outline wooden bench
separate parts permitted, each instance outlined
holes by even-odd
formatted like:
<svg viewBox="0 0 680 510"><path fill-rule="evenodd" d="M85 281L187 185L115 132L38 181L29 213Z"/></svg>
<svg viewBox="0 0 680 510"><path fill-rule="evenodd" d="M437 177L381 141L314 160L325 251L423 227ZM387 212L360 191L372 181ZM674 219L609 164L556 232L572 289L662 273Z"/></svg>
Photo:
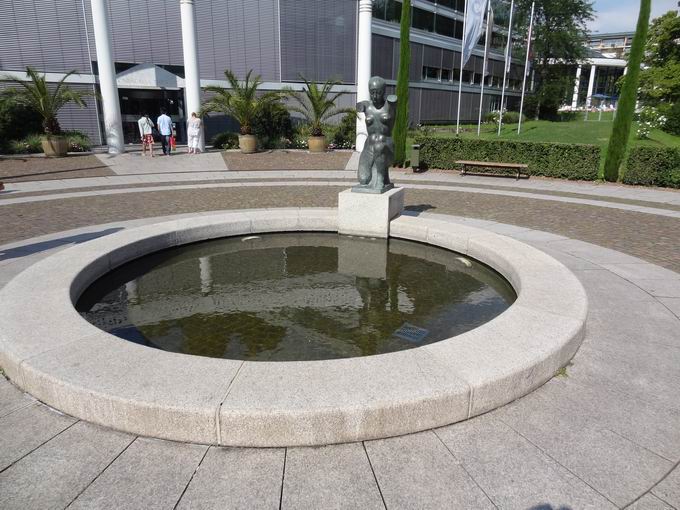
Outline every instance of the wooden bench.
<svg viewBox="0 0 680 510"><path fill-rule="evenodd" d="M473 161L460 160L454 162L462 166L461 175L465 175L468 167L481 168L500 168L513 170L517 172L516 179L519 180L521 173L524 172L527 177L529 176L527 164L508 163L493 162Z"/></svg>

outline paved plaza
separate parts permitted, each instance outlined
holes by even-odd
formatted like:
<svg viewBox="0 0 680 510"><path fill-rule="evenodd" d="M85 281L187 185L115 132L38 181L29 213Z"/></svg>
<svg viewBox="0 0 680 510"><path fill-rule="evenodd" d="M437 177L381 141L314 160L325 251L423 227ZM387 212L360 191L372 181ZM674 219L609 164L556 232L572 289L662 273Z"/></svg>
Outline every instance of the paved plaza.
<svg viewBox="0 0 680 510"><path fill-rule="evenodd" d="M405 187L407 213L475 226L518 239L550 254L571 269L588 292L589 310L585 340L570 365L538 390L514 402L469 421L401 437L320 447L249 449L186 444L136 436L94 425L62 414L38 402L3 377L0 386L0 509L66 508L374 508L661 509L680 509L680 191L539 179L518 180L459 175L455 172L395 172L395 184ZM8 180L0 197L0 287L29 265L57 251L118 230L207 211L285 207L336 207L338 192L351 186L355 174L341 158L315 168L288 170L266 160L260 170L235 170L218 152L196 157L172 156L164 167L130 155L116 161L98 155L93 169L66 179L32 176Z"/></svg>

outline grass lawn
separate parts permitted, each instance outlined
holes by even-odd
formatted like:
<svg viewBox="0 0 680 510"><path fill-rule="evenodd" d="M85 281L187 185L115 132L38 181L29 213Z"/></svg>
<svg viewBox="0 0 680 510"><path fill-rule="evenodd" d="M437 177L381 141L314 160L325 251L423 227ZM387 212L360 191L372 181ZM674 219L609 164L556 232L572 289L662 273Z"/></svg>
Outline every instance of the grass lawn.
<svg viewBox="0 0 680 510"><path fill-rule="evenodd" d="M490 124L482 124L480 138L487 139L498 139L544 142L579 143L599 145L602 149L602 166L612 128L612 112L602 113L602 120L598 121L598 113L589 113L589 121L584 119L585 115L581 114L578 120L558 122L542 121L523 121L521 134L517 135L517 124L504 125L499 138L497 134L497 127ZM680 147L680 137L668 134L660 130L653 130L650 134L650 138L642 140L636 138L637 123L633 123L630 140L630 146L637 145ZM455 125L450 126L432 126L432 136L441 137L455 137ZM477 129L476 125L461 125L461 136L471 138L477 138ZM418 131L411 131L407 140L407 158L410 158L410 148Z"/></svg>

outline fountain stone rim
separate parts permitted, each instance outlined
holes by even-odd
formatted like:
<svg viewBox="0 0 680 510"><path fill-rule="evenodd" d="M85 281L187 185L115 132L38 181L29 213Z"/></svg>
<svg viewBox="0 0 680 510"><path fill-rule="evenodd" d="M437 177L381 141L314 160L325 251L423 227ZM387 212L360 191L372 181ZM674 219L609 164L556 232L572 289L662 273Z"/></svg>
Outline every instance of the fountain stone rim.
<svg viewBox="0 0 680 510"><path fill-rule="evenodd" d="M409 350L360 358L291 362L264 362L207 358L160 351L121 340L87 323L72 306L82 291L100 276L126 262L158 250L204 240L255 233L338 230L337 208L277 208L209 213L127 229L59 251L39 261L14 277L0 292L0 365L15 384L50 406L81 419L139 435L206 444L269 447L328 444L382 438L425 430L471 418L517 399L542 385L574 356L583 338L588 305L585 289L571 271L549 255L522 242L439 215L403 214L390 222L390 237L417 241L453 250L490 265L511 283L518 299L503 313L484 325L452 338Z"/></svg>

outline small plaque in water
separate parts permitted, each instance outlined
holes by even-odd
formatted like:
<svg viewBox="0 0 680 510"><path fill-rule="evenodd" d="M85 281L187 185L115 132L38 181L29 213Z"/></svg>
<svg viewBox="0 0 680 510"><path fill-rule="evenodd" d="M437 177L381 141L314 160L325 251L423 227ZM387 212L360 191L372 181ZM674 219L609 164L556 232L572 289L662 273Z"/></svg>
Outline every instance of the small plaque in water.
<svg viewBox="0 0 680 510"><path fill-rule="evenodd" d="M429 334L429 330L421 328L406 322L399 329L393 333L393 335L404 340L414 343L418 343L422 342L425 337Z"/></svg>

